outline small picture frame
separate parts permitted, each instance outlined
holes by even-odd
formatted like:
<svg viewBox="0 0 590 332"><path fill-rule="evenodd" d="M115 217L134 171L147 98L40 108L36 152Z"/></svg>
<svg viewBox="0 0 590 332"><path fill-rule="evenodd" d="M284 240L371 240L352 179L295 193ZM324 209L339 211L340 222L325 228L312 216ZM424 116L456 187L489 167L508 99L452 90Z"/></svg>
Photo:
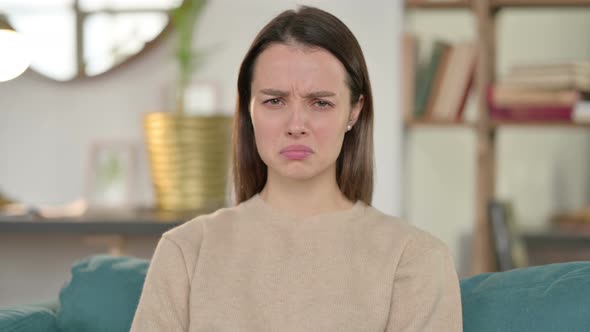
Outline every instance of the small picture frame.
<svg viewBox="0 0 590 332"><path fill-rule="evenodd" d="M91 143L89 154L88 169L86 184L86 197L89 208L114 209L123 209L134 207L136 193L135 192L138 161L137 154L138 152L137 143L120 141L105 141Z"/></svg>

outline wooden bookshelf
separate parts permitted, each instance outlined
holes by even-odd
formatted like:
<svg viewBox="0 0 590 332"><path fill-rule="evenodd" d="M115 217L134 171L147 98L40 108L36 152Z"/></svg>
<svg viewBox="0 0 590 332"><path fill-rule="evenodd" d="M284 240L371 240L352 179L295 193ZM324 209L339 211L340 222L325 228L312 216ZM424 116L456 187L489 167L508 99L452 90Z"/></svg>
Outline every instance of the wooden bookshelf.
<svg viewBox="0 0 590 332"><path fill-rule="evenodd" d="M406 8L411 9L467 9L473 16L475 24L475 36L478 41L478 60L473 88L479 97L477 102L478 118L476 123L442 122L423 120L411 120L405 122L406 129L411 130L418 128L438 127L459 128L472 128L476 135L476 149L474 157L476 161L475 197L475 215L471 267L471 273L475 274L496 270L495 259L490 239L490 232L487 211L487 203L494 198L496 178L496 145L494 132L501 128L515 127L530 128L540 128L547 127L548 131L554 128L590 129L590 123L531 121L523 122L495 121L490 116L486 99L486 92L491 83L495 82L496 64L496 49L497 39L496 35L497 13L504 8L544 8L590 7L590 0L469 0L446 1L424 0L405 0Z"/></svg>

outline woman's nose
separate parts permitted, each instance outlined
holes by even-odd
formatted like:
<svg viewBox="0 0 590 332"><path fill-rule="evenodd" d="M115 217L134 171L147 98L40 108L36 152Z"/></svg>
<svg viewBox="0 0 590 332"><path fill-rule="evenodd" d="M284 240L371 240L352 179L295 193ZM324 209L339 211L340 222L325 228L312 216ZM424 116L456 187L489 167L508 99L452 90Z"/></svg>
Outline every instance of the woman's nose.
<svg viewBox="0 0 590 332"><path fill-rule="evenodd" d="M294 137L308 134L306 117L305 110L302 106L294 106L290 112L290 116L287 128L287 134Z"/></svg>

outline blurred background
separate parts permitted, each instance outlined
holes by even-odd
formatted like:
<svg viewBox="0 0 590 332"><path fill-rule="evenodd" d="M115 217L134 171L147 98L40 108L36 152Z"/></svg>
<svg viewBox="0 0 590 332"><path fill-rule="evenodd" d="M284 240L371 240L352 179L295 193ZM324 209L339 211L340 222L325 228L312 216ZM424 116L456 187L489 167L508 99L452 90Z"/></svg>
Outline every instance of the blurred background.
<svg viewBox="0 0 590 332"><path fill-rule="evenodd" d="M0 241L0 307L54 297L67 279L72 263L89 255L104 253L150 257L162 232L197 215L231 203L228 158L228 138L236 97L237 74L242 57L263 25L283 10L304 4L320 7L338 16L354 32L365 54L374 91L376 176L373 206L432 233L452 248L459 276L555 261L590 259L590 237L585 210L590 201L590 133L587 116L590 85L590 6L582 0L540 6L534 1L496 7L463 1L392 1L314 0L198 1L0 0L0 29L10 32L5 39L0 33ZM458 96L450 114L436 106L453 104L440 96ZM540 87L520 83L550 82ZM451 92L443 87L459 87Z"/></svg>

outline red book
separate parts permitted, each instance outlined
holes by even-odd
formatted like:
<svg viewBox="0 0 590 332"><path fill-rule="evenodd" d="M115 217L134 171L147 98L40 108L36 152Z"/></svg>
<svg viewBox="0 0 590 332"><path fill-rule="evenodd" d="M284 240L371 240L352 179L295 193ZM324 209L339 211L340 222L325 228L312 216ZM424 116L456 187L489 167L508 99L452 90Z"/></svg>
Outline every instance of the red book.
<svg viewBox="0 0 590 332"><path fill-rule="evenodd" d="M474 82L475 76L475 62L472 66L472 67L467 85L465 89L459 105L459 108L457 114L456 120L461 121L463 118L463 114L465 109L465 105L470 92Z"/></svg>
<svg viewBox="0 0 590 332"><path fill-rule="evenodd" d="M572 107L535 107L517 110L505 108L498 108L490 107L490 113L492 120L517 121L525 122L530 121L572 121Z"/></svg>
<svg viewBox="0 0 590 332"><path fill-rule="evenodd" d="M508 107L495 105L493 101L493 89L491 86L487 92L487 101L490 115L493 120L516 121L522 122L531 121L572 121L573 107L571 106L557 105L533 106L529 106L525 105Z"/></svg>

